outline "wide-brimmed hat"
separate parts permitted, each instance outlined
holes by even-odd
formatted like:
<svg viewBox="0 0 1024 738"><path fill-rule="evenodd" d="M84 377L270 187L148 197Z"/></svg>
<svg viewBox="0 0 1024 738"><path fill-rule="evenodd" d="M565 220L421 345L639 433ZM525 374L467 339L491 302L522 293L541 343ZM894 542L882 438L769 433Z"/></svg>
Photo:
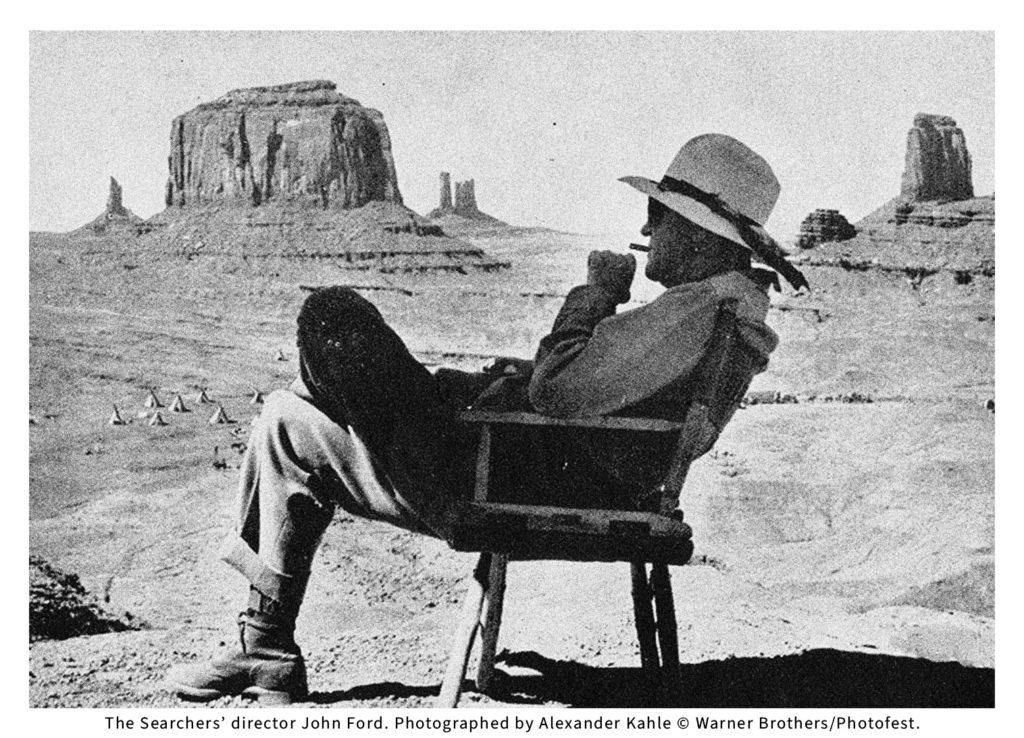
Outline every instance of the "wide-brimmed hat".
<svg viewBox="0 0 1024 738"><path fill-rule="evenodd" d="M678 152L661 181L657 182L640 176L626 176L619 179L701 227L749 250L762 261L778 271L796 288L808 286L802 274L786 261L784 252L763 227L776 203L781 187L769 164L759 155L737 139L721 134L704 134L691 139Z"/></svg>

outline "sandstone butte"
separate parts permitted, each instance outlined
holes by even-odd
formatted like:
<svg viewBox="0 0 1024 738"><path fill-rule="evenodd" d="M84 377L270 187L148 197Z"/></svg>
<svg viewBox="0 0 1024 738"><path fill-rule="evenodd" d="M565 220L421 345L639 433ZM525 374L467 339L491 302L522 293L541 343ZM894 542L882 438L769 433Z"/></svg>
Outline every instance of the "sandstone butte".
<svg viewBox="0 0 1024 738"><path fill-rule="evenodd" d="M489 258L477 247L448 233L404 205L398 184L390 136L382 114L337 91L334 81L316 80L233 90L172 119L164 210L143 221L123 207L120 188L113 182L106 212L74 235L91 238L131 238L133 250L190 257L220 254L250 257L330 258L336 265L363 273L489 271L507 268L510 263Z"/></svg>
<svg viewBox="0 0 1024 738"><path fill-rule="evenodd" d="M337 92L335 82L317 80L233 90L211 102L204 103L172 120L169 168L165 204L182 207L229 202L259 204L282 199L305 201L323 208L356 208L375 200L402 204L388 130L381 113Z"/></svg>
<svg viewBox="0 0 1024 738"><path fill-rule="evenodd" d="M978 274L990 276L994 273L994 245L995 195L975 196L971 172L971 158L963 131L950 116L918 113L908 133L900 193L850 227L841 214L833 210L815 210L802 223L797 245L812 250L798 257L808 264L837 264L845 268L894 270L917 274L952 270L961 281Z"/></svg>
<svg viewBox="0 0 1024 738"><path fill-rule="evenodd" d="M971 170L971 160L963 131L957 125L955 120L949 116L917 113L907 135L907 145L900 197L906 201L964 200L974 197Z"/></svg>

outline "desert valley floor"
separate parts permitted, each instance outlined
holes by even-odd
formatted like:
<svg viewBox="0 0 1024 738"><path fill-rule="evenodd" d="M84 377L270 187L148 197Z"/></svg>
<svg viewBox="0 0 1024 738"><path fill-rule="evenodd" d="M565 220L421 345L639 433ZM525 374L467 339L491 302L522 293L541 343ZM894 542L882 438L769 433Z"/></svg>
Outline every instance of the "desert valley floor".
<svg viewBox="0 0 1024 738"><path fill-rule="evenodd" d="M992 274L963 279L943 269L916 281L897 272L808 265L810 296L776 295L768 320L782 340L767 372L751 388L760 397L796 400L752 404L739 412L713 451L695 465L681 502L697 541L694 561L673 571L687 704L755 706L971 704L990 687L994 659L994 414L984 406L994 395L994 311ZM588 249L620 247L599 237L511 229L465 236L489 256L512 264L509 269L379 273L325 260L136 249L133 239L83 239L37 232L30 237L30 550L63 571L75 573L111 616L130 612L139 629L31 643L30 704L39 707L180 706L160 685L167 668L182 660L204 658L235 644L234 616L244 605L246 584L215 555L230 523L240 449L258 407L248 403L253 392L285 387L297 370L293 322L309 285L352 284L376 304L423 362L474 370L496 355L532 356L570 286L582 278ZM438 690L466 576L475 559L437 541L339 513L317 560L297 636L309 662L313 706L429 706ZM510 566L496 687L490 695L464 694L469 705L637 706L651 703L642 689L626 565L531 562ZM151 388L166 402L180 392L192 412L163 415L169 424L151 428L139 414ZM194 403L203 388L234 422L209 425L210 407ZM655 290L637 286L634 301L650 300ZM107 425L114 404L128 424Z"/></svg>

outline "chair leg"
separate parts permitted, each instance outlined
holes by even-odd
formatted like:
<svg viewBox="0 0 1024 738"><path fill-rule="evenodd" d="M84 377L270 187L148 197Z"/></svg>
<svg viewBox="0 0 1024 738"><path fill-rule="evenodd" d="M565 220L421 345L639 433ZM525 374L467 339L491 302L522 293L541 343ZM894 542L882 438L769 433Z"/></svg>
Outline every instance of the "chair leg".
<svg viewBox="0 0 1024 738"><path fill-rule="evenodd" d="M467 594L459 620L459 625L449 658L445 674L437 703L437 707L452 708L457 706L461 692L470 654L479 624L481 611L488 587L489 571L491 563L491 553L483 552L480 556L473 575L470 579Z"/></svg>
<svg viewBox="0 0 1024 738"><path fill-rule="evenodd" d="M681 691L677 623L670 575L667 564L655 562L652 566L651 582L657 613L656 626L661 655L663 683L669 698L678 698Z"/></svg>
<svg viewBox="0 0 1024 738"><path fill-rule="evenodd" d="M503 605L508 558L507 554L494 553L492 557L489 575L489 584L486 592L482 622L481 651L476 680L477 691L481 693L486 692L493 675L494 663L503 611Z"/></svg>
<svg viewBox="0 0 1024 738"><path fill-rule="evenodd" d="M659 666L659 660L655 638L655 624L651 600L651 590L647 582L646 564L642 562L631 562L631 576L635 623L639 642L642 668L648 676L655 675Z"/></svg>

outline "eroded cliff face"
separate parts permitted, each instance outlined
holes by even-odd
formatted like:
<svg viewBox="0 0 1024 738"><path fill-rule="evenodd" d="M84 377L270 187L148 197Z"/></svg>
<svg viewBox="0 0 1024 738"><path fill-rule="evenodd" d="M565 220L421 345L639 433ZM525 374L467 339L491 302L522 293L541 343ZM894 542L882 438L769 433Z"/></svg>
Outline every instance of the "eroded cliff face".
<svg viewBox="0 0 1024 738"><path fill-rule="evenodd" d="M971 158L967 148L964 134L952 117L919 113L914 120L913 127L908 131L907 148L900 197L905 201L963 200L974 197L971 170Z"/></svg>
<svg viewBox="0 0 1024 738"><path fill-rule="evenodd" d="M165 204L182 207L228 202L257 205L274 200L298 200L324 208L356 208L372 201L401 203L389 134L382 115L337 92L334 82L320 80L236 90L173 119Z"/></svg>

